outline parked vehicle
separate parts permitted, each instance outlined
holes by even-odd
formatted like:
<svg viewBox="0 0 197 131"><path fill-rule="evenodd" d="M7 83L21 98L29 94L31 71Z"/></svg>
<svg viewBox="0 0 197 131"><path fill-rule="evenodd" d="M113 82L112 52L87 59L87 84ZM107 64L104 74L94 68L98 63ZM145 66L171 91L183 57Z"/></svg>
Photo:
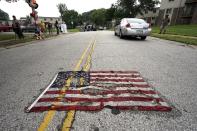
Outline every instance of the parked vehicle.
<svg viewBox="0 0 197 131"><path fill-rule="evenodd" d="M102 30L106 30L107 28L108 27L99 26L99 28L97 29Z"/></svg>
<svg viewBox="0 0 197 131"><path fill-rule="evenodd" d="M8 32L12 30L12 26L4 25L0 25L0 32Z"/></svg>
<svg viewBox="0 0 197 131"><path fill-rule="evenodd" d="M149 24L142 19L134 18L123 18L120 23L120 24L115 27L115 32L114 34L119 36L120 38L124 38L124 36L140 37L143 40L145 40L147 36L149 36L151 34L151 30L152 30L150 26L150 24Z"/></svg>
<svg viewBox="0 0 197 131"><path fill-rule="evenodd" d="M85 28L84 32L85 31L96 31L96 29L94 25L86 25Z"/></svg>
<svg viewBox="0 0 197 131"><path fill-rule="evenodd" d="M36 28L35 25L28 25L26 26L21 26L22 33L23 32L35 32Z"/></svg>
<svg viewBox="0 0 197 131"><path fill-rule="evenodd" d="M98 29L100 30L104 30L104 27L100 26L99 27Z"/></svg>

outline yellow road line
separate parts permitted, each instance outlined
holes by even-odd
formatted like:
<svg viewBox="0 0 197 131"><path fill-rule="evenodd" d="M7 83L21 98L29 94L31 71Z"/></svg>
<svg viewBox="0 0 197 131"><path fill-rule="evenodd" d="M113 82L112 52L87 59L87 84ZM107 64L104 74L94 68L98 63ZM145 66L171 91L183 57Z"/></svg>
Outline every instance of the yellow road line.
<svg viewBox="0 0 197 131"><path fill-rule="evenodd" d="M95 40L93 44L92 45L90 52L88 56L84 67L84 71L88 71L91 67L92 61L92 53L94 52L96 40Z"/></svg>
<svg viewBox="0 0 197 131"><path fill-rule="evenodd" d="M45 114L44 119L40 126L39 125L38 131L44 131L46 129L53 118L56 112L55 110L51 110L49 111ZM75 68L74 67L74 71L75 71L79 70L81 63L82 63L85 56L88 51L88 50L91 45L91 41L90 41L88 46L84 52L83 53ZM72 79L68 79L67 82L67 84L70 84L71 80ZM63 89L64 91L68 89L66 88ZM72 111L71 113L67 113L69 114L73 114ZM69 85L66 85L67 88Z"/></svg>
<svg viewBox="0 0 197 131"><path fill-rule="evenodd" d="M76 111L74 110L70 110L72 111L68 111L67 114L67 115L63 123L62 130L63 131L70 131L71 128L73 123ZM84 71L88 71L89 70L91 66L90 67L92 54L93 53L95 46L96 40L94 40L94 43L93 43L89 54L86 61ZM84 81L83 79L80 79L80 84L82 85Z"/></svg>

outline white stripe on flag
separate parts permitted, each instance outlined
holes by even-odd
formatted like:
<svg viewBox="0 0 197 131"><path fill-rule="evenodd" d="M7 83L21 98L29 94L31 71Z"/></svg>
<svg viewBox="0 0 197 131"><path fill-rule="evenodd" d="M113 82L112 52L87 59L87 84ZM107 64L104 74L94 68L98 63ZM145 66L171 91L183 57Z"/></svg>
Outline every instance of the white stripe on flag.
<svg viewBox="0 0 197 131"><path fill-rule="evenodd" d="M136 94L126 93L122 93L119 95L110 94L104 95L95 95L81 94L65 94L65 97L68 98L73 98L71 97L78 98L91 98L89 99L98 98L105 98L118 97L116 98L121 97L139 97L154 98L160 98L158 94Z"/></svg>
<svg viewBox="0 0 197 131"><path fill-rule="evenodd" d="M104 87L91 86L88 86L84 87L76 87L78 88L74 87L69 89L70 90L80 90L91 89L89 88L94 89L96 89L106 91L110 91L110 90L114 91L121 90L134 90L138 91L136 90L145 91L154 91L154 89L149 87L150 88L146 88L134 87L106 87L108 86ZM61 89L57 88L49 88L48 92L49 91L59 91L57 90L61 91Z"/></svg>
<svg viewBox="0 0 197 131"><path fill-rule="evenodd" d="M141 77L134 78L126 77L113 77L115 78L109 77L91 77L91 81L100 81L99 79L103 80L101 79L106 79L110 81L111 80L116 80L114 79L121 80L129 79L138 80L143 80L143 78ZM98 79L97 79L97 78L98 78Z"/></svg>
<svg viewBox="0 0 197 131"><path fill-rule="evenodd" d="M97 95L81 94L65 94L65 97L68 98L73 98L71 97L76 98L91 98L89 99L96 98L104 98L119 97L139 97L154 98L161 98L157 95L159 94L136 94L126 93L122 93L118 95L112 94L101 95ZM60 96L59 94L46 94L41 98L54 98L54 97L56 98Z"/></svg>
<svg viewBox="0 0 197 131"><path fill-rule="evenodd" d="M145 82L106 82L108 81L104 82L98 82L100 81L96 82L91 82L90 80L90 84L102 84L100 85L109 84L113 84L111 85L118 84L134 84L139 85L137 84L142 85L146 85L149 83Z"/></svg>

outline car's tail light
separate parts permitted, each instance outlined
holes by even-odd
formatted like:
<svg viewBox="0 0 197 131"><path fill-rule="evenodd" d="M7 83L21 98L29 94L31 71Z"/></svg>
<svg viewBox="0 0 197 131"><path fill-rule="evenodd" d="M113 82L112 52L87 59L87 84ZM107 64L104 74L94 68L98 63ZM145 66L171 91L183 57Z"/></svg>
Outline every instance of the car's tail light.
<svg viewBox="0 0 197 131"><path fill-rule="evenodd" d="M147 24L147 25L142 28L146 29L151 28L151 24Z"/></svg>
<svg viewBox="0 0 197 131"><path fill-rule="evenodd" d="M125 26L128 28L132 27L131 26L129 23Z"/></svg>

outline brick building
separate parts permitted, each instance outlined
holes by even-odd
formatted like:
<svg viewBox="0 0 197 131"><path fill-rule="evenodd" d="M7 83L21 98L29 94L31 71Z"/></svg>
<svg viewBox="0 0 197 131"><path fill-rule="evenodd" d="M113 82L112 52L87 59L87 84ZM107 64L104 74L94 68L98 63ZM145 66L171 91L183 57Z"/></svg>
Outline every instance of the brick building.
<svg viewBox="0 0 197 131"><path fill-rule="evenodd" d="M158 20L159 8L154 9L156 10L151 11L143 12L143 15L139 14L135 17L138 18L143 19L149 23L151 23L151 25L155 25L156 24Z"/></svg>
<svg viewBox="0 0 197 131"><path fill-rule="evenodd" d="M39 17L38 22L39 23L42 21L47 23L48 22L53 23L51 24L55 24L56 19L58 22L58 23L62 23L62 19L59 17Z"/></svg>
<svg viewBox="0 0 197 131"><path fill-rule="evenodd" d="M171 20L170 23L171 25L180 24L197 24L197 0L162 0L161 3L161 5L158 17L157 25L160 25L162 21L162 20L166 15L170 15L169 16Z"/></svg>
<svg viewBox="0 0 197 131"><path fill-rule="evenodd" d="M57 23L62 23L62 19L59 17L38 17L38 18L37 22L40 23L41 23L42 20L44 23L48 23L49 22L53 25L54 25L56 20L59 22ZM25 24L24 23L27 19L27 17L21 17L20 20L21 24ZM30 23L34 23L34 21L32 17L30 21L32 22Z"/></svg>

